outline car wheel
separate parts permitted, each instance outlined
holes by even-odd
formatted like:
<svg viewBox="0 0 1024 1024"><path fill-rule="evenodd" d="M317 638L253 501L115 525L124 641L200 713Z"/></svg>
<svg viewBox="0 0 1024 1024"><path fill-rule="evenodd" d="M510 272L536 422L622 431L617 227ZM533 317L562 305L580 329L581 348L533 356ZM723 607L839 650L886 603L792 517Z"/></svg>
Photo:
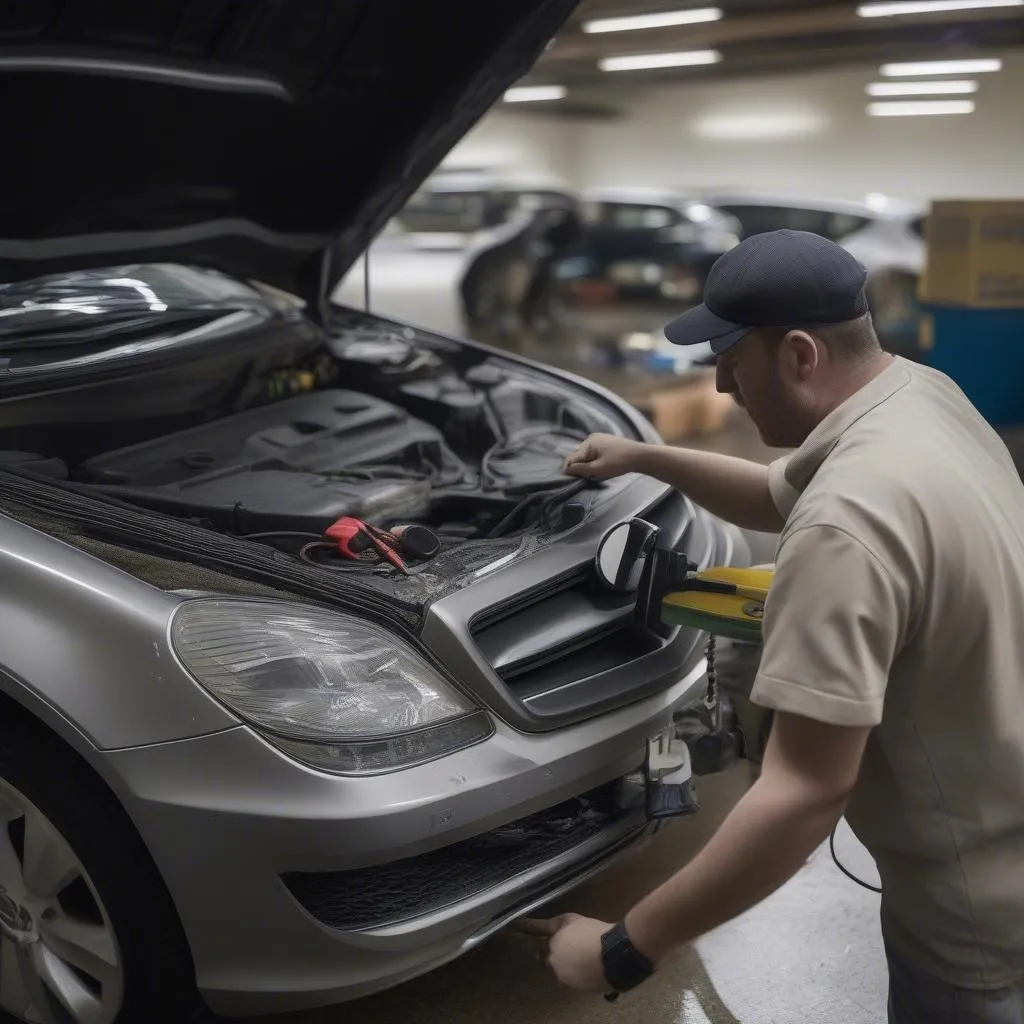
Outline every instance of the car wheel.
<svg viewBox="0 0 1024 1024"><path fill-rule="evenodd" d="M0 1021L22 1024L198 1024L215 1020L200 1000L186 940L168 894L147 851L118 802L87 765L56 736L4 700L0 713Z"/></svg>

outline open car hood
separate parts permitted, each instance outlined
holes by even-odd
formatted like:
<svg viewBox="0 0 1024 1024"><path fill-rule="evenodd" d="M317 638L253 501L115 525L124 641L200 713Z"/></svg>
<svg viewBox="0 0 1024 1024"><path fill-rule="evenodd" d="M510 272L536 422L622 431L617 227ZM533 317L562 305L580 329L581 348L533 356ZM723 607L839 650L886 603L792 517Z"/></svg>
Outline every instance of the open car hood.
<svg viewBox="0 0 1024 1024"><path fill-rule="evenodd" d="M0 92L2 96L4 157L0 165L0 281L15 281L68 270L132 262L171 261L214 267L239 278L259 280L304 298L315 316L341 277L395 212L509 85L529 69L579 0L109 0L52 0L9 6L0 17Z"/></svg>

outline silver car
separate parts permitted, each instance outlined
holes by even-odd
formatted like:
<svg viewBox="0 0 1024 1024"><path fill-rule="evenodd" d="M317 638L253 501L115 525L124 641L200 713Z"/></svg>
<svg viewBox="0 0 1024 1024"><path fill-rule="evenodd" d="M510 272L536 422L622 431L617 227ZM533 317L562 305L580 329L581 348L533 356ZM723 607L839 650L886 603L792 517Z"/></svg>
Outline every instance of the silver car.
<svg viewBox="0 0 1024 1024"><path fill-rule="evenodd" d="M673 715L704 689L703 636L637 622L634 592L602 588L594 570L599 544L614 524L641 516L699 565L751 562L747 541L665 486L635 475L590 488L562 476L562 457L592 430L655 441L651 427L622 401L584 381L502 353L332 305L327 298L364 247L450 147L528 67L573 7L572 0L335 2L253 0L227 8L157 0L141 6L68 9L60 24L30 4L2 43L0 86L7 91L0 247L0 429L0 1009L16 1021L52 1024L178 1024L319 1006L381 990L451 960L644 841L691 790L685 749L672 753Z"/></svg>
<svg viewBox="0 0 1024 1024"><path fill-rule="evenodd" d="M344 277L332 297L338 302L361 307L365 303L368 267L373 311L437 331L484 341L514 343L526 331L555 331L561 322L557 296L551 293L549 267L576 238L578 200L565 182L543 175L444 170L432 176L370 246L367 259L358 261Z"/></svg>

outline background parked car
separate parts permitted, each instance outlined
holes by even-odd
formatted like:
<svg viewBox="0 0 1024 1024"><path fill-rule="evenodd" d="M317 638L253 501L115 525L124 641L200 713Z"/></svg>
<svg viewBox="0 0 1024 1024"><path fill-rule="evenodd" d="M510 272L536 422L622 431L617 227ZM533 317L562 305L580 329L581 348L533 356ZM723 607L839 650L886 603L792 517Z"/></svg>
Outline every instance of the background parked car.
<svg viewBox="0 0 1024 1024"><path fill-rule="evenodd" d="M922 207L885 200L876 207L865 203L791 198L754 194L709 194L704 198L707 204L735 218L741 226L743 236L785 228L814 232L840 244L859 259L868 271L868 298L879 334L886 348L914 358L918 350L919 306L916 298L918 281L924 267L925 252L923 226L926 211Z"/></svg>
<svg viewBox="0 0 1024 1024"><path fill-rule="evenodd" d="M579 252L562 270L562 276L573 280L575 293L585 300L591 295L601 302L669 302L675 306L698 302L706 275L717 258L739 242L739 221L688 195L664 190L637 188L601 188L584 193L583 214L584 232Z"/></svg>
<svg viewBox="0 0 1024 1024"><path fill-rule="evenodd" d="M578 243L580 235L579 203L569 188L557 180L489 172L444 171L436 174L413 196L369 251L372 307L384 315L446 332L506 344L526 332L547 336L561 325L563 307L554 268ZM345 279L335 297L340 301L361 305L365 284L365 262L358 264Z"/></svg>

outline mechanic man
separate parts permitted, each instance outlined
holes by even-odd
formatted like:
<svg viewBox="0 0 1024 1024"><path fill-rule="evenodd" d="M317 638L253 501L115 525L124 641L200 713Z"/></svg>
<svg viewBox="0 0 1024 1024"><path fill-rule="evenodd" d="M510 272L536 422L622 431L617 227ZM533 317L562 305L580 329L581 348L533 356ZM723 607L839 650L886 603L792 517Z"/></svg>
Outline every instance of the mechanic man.
<svg viewBox="0 0 1024 1024"><path fill-rule="evenodd" d="M749 529L781 531L774 580L765 612L763 653L750 699L776 713L761 775L700 854L614 926L574 915L524 923L522 929L548 937L548 963L564 986L591 991L625 990L643 980L671 951L748 910L794 875L844 815L876 860L883 884L882 921L890 974L889 1020L903 1024L1024 1024L1024 641L1024 488L1005 446L956 386L942 374L882 352L866 308L864 269L839 246L808 233L782 231L751 237L718 261L707 283L706 302L668 325L667 338L682 345L712 341L719 390L734 394L770 446L796 449L766 468L743 460L595 435L566 460L569 474L598 480L638 471L672 484L713 513Z"/></svg>

